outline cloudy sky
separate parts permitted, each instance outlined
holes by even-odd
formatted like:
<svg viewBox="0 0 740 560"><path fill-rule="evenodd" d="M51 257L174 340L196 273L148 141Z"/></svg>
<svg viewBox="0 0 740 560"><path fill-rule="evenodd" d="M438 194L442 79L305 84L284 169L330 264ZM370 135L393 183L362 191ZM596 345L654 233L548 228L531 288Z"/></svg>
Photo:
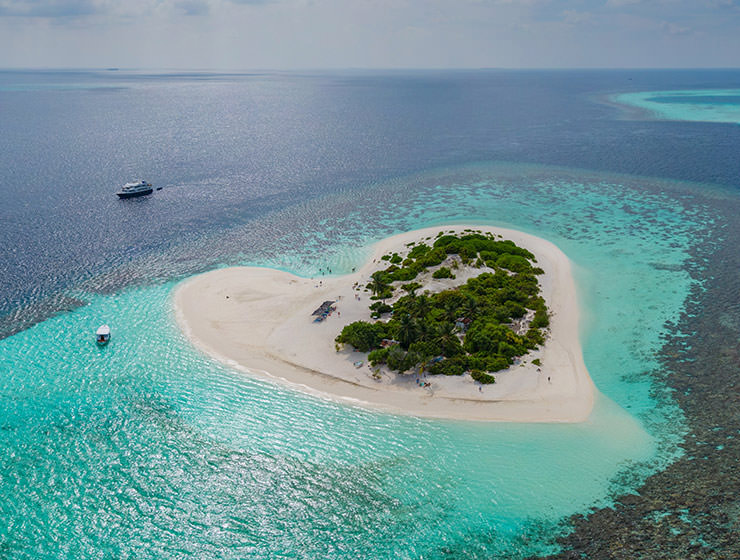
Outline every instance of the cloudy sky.
<svg viewBox="0 0 740 560"><path fill-rule="evenodd" d="M254 69L347 68L618 67L740 67L740 0L0 0L0 67L12 67Z"/></svg>

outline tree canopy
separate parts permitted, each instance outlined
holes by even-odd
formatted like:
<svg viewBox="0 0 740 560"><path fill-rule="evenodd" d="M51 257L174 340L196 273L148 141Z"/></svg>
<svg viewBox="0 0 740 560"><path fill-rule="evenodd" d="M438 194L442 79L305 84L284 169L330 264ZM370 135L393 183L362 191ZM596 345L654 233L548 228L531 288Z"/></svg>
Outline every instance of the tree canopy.
<svg viewBox="0 0 740 560"><path fill-rule="evenodd" d="M395 290L400 287L403 294L392 304L376 302L371 306L376 322L359 321L346 325L335 341L348 344L363 352L370 352L367 359L374 365L385 364L392 370L403 372L418 367L434 374L459 375L467 371L474 372L476 380L489 384L494 378L488 374L509 367L516 357L524 355L544 342L542 330L549 325L548 312L536 277L544 272L537 267L534 255L510 241L496 239L493 235L472 232L460 235L440 234L431 246L423 243L413 244L405 259L395 253L382 260L393 264L374 273L368 287L375 294L374 299L385 301L395 296ZM453 254L464 265L487 269L461 285L435 293L417 293L421 286L415 279L427 269L437 267L432 276L436 278L455 278L449 267L441 266ZM518 335L511 327L512 321L530 316L526 332Z"/></svg>

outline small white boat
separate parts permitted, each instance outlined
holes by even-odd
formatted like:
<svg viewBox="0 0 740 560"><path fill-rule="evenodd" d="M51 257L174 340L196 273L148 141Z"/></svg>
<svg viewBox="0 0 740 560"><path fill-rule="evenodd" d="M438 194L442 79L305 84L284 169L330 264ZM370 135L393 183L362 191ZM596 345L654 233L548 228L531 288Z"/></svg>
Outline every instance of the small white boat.
<svg viewBox="0 0 740 560"><path fill-rule="evenodd" d="M130 198L152 194L153 190L152 184L142 180L135 183L127 183L116 193L119 198Z"/></svg>
<svg viewBox="0 0 740 560"><path fill-rule="evenodd" d="M105 345L109 342L111 334L109 325L102 325L97 329L96 334L96 343L101 346Z"/></svg>

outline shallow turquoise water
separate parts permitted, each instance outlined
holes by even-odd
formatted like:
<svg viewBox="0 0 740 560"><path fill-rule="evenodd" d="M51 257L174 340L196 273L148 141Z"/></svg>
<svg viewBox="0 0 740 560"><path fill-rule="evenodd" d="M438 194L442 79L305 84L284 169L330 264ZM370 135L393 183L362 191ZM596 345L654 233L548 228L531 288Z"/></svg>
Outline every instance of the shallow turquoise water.
<svg viewBox="0 0 740 560"><path fill-rule="evenodd" d="M740 123L740 90L734 89L711 90L686 90L641 92L625 93L612 96L612 100L618 103L642 109L648 112L655 118L667 120L730 123Z"/></svg>
<svg viewBox="0 0 740 560"><path fill-rule="evenodd" d="M364 261L369 243L395 232L446 223L493 224L520 229L553 240L574 262L583 310L581 336L586 364L602 395L590 420L578 425L498 424L434 421L381 414L322 401L250 378L206 358L188 345L174 324L170 302L176 282L130 288L110 295L82 294L90 305L48 320L0 342L3 461L0 472L0 549L17 558L92 558L102 549L120 558L367 557L385 558L518 557L551 550L563 516L604 503L676 457L683 421L670 396L652 380L666 322L676 322L692 283L686 268L692 249L717 231L700 200L666 182L565 170L487 164L437 170L366 189L292 207L220 236L200 240L200 246L174 247L162 263L212 253L213 247L239 255L229 261L275 266L308 275L327 265L341 274ZM109 322L115 335L108 348L97 348L90 335L101 322Z"/></svg>

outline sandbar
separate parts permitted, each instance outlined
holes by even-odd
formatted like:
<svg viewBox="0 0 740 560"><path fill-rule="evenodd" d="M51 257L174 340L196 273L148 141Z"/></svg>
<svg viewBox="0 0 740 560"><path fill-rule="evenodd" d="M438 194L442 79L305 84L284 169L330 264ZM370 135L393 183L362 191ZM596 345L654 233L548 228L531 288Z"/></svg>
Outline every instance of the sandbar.
<svg viewBox="0 0 740 560"><path fill-rule="evenodd" d="M184 280L174 293L174 309L179 326L196 347L208 355L250 375L281 384L306 393L347 404L397 414L460 420L524 422L582 422L590 416L596 392L583 360L578 331L578 300L569 258L552 243L524 232L489 226L457 225L426 228L392 236L374 245L371 259L355 273L341 276L324 275L306 279L283 271L256 267L234 267L214 270ZM369 320L370 294L363 290L372 273L388 265L379 257L392 251L408 251L407 244L429 238L428 243L441 231L458 233L470 229L498 234L533 253L545 274L538 278L552 317L544 346L523 357L521 362L495 374L496 384L481 386L469 376L427 376L430 386L421 388L412 374L399 375L385 370L379 379L374 378L364 354L347 347L337 352L334 340L344 325L357 320ZM325 300L336 300L336 311L322 323L314 323L311 313ZM539 357L541 367L531 363Z"/></svg>

